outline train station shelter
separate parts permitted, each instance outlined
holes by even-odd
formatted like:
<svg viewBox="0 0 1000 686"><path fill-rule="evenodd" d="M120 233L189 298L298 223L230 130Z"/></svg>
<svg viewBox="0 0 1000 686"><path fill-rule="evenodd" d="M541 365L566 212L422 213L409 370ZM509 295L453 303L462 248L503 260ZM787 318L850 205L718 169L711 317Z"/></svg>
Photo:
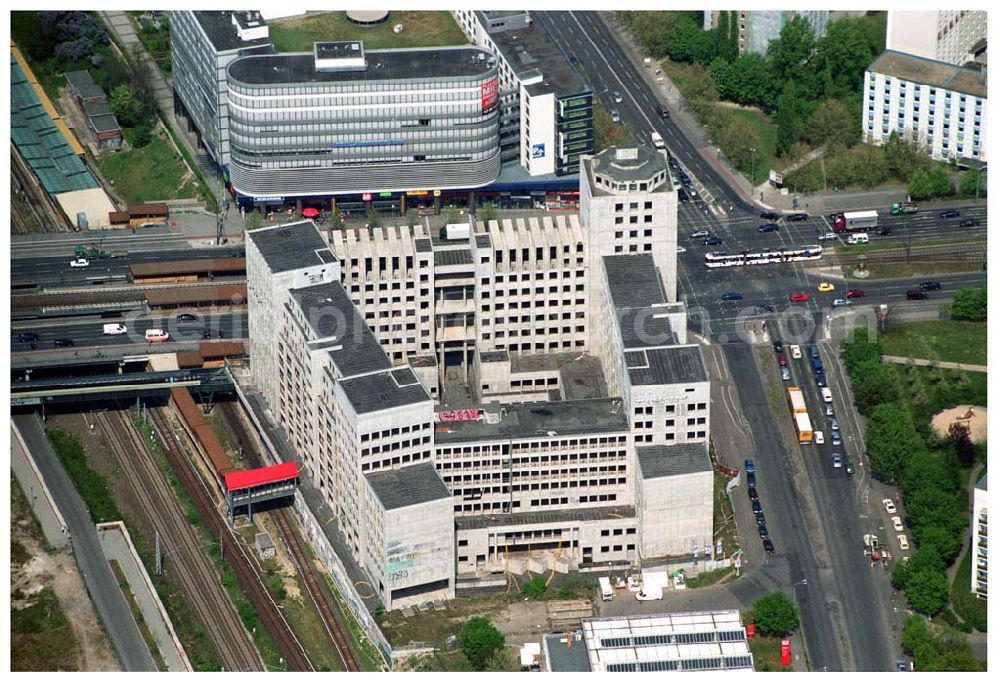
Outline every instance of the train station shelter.
<svg viewBox="0 0 1000 686"><path fill-rule="evenodd" d="M255 469L226 472L224 476L227 510L232 516L237 508L246 507L252 514L252 508L256 504L286 497L294 494L299 484L299 472L297 463L290 461Z"/></svg>

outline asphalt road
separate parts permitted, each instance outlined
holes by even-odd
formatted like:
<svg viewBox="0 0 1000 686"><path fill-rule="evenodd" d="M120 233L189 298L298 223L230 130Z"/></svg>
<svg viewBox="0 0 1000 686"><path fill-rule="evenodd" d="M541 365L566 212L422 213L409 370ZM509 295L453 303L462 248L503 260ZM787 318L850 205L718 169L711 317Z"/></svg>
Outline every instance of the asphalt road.
<svg viewBox="0 0 1000 686"><path fill-rule="evenodd" d="M37 285L52 286L83 286L117 282L126 284L130 264L214 258L242 257L245 253L241 245L218 248L195 248L184 250L172 250L132 252L126 258L88 258L89 267L71 267L70 263L74 260L72 248L68 248L65 257L25 257L12 259L10 264L11 288L26 288Z"/></svg>
<svg viewBox="0 0 1000 686"><path fill-rule="evenodd" d="M29 450L34 457L45 482L64 518L71 534L74 553L86 587L123 667L127 671L157 671L152 657L100 546L94 525L85 506L47 440L35 415L16 415L12 419L21 433Z"/></svg>
<svg viewBox="0 0 1000 686"><path fill-rule="evenodd" d="M37 350L54 349L54 339L67 338L73 341L75 348L132 344L145 344L144 333L148 328L161 328L170 333L170 342L199 342L203 340L203 332L208 327L212 340L246 339L248 322L246 313L197 314L198 320L193 322L178 322L173 315L150 316L143 311L137 311L116 319L103 319L99 317L69 318L31 322L18 322L11 332L11 352L24 352L31 349L31 343L18 341L18 335L27 332L39 334L39 341L34 343ZM128 330L127 334L104 336L103 325L109 323L123 323Z"/></svg>

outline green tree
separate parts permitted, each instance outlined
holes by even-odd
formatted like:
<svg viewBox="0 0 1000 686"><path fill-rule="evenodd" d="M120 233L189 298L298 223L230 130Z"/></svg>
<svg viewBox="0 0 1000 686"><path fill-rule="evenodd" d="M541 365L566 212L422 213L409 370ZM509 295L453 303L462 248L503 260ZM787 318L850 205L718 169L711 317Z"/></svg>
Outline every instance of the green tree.
<svg viewBox="0 0 1000 686"><path fill-rule="evenodd" d="M872 60L873 56L856 20L851 18L831 22L828 26L825 35L816 41L816 51L813 65L817 72L825 72L831 75L830 87L824 89L828 97L844 97L860 91L865 70Z"/></svg>
<svg viewBox="0 0 1000 686"><path fill-rule="evenodd" d="M122 126L127 127L133 127L143 122L143 107L141 102L136 98L128 85L121 84L112 91L109 100L110 107Z"/></svg>
<svg viewBox="0 0 1000 686"><path fill-rule="evenodd" d="M918 450L922 448L921 441L914 428L911 416L894 403L888 403L876 406L870 413L865 441L869 454L869 465L872 471L892 481L898 480L901 476L904 462Z"/></svg>
<svg viewBox="0 0 1000 686"><path fill-rule="evenodd" d="M505 648L497 650L486 660L483 671L490 672L520 672L520 663L515 657L511 650Z"/></svg>
<svg viewBox="0 0 1000 686"><path fill-rule="evenodd" d="M796 141L800 140L804 132L809 109L801 91L793 80L786 81L776 104L775 117L777 125L777 139L776 150L779 155L785 154Z"/></svg>
<svg viewBox="0 0 1000 686"><path fill-rule="evenodd" d="M807 66L815 50L816 40L811 26L803 17L796 16L782 27L778 38L769 42L766 55L775 81L786 85L791 81L802 86L808 82L810 72Z"/></svg>
<svg viewBox="0 0 1000 686"><path fill-rule="evenodd" d="M962 635L952 630L946 630L933 640L919 644L914 651L914 663L917 671L926 672L956 672L985 671L986 667L984 663L976 659L966 638Z"/></svg>
<svg viewBox="0 0 1000 686"><path fill-rule="evenodd" d="M894 587L905 591L907 585L909 581L912 568L910 564L910 560L903 559L898 561L893 567L891 575L891 582Z"/></svg>
<svg viewBox="0 0 1000 686"><path fill-rule="evenodd" d="M860 118L860 113L855 111L855 107L842 100L830 98L819 105L808 118L804 139L813 146L826 146L839 145L848 147L854 144L858 139L858 129L857 122Z"/></svg>
<svg viewBox="0 0 1000 686"><path fill-rule="evenodd" d="M451 204L444 209L444 215L446 224L451 224L460 223L462 216L460 210Z"/></svg>
<svg viewBox="0 0 1000 686"><path fill-rule="evenodd" d="M774 96L774 92L766 59L761 55L754 53L748 52L731 61L727 76L732 99L741 104L752 105L769 108Z"/></svg>
<svg viewBox="0 0 1000 686"><path fill-rule="evenodd" d="M534 599L538 599L545 593L547 586L545 577L541 575L536 575L527 583L523 587L523 593L528 597Z"/></svg>
<svg viewBox="0 0 1000 686"><path fill-rule="evenodd" d="M732 119L716 135L716 141L721 149L737 168L749 174L753 166L754 156L751 150L761 151L762 143L759 133L749 122L743 119ZM759 164L756 171L760 170Z"/></svg>
<svg viewBox="0 0 1000 686"><path fill-rule="evenodd" d="M942 610L947 603L949 593L948 580L944 573L929 569L918 569L914 567L910 573L906 589L906 595L912 607L917 611L927 616L933 616Z"/></svg>
<svg viewBox="0 0 1000 686"><path fill-rule="evenodd" d="M964 172L960 178L959 187L959 191L963 196L972 197L981 197L985 198L987 193L987 172L976 169L969 169Z"/></svg>
<svg viewBox="0 0 1000 686"><path fill-rule="evenodd" d="M882 149L889 171L893 176L903 181L909 181L917 170L928 168L930 162L921 145L911 135L901 136L895 129L890 134Z"/></svg>
<svg viewBox="0 0 1000 686"><path fill-rule="evenodd" d="M477 219L478 221L487 222L493 221L497 219L497 214L495 206L491 203L487 203L479 206Z"/></svg>
<svg viewBox="0 0 1000 686"><path fill-rule="evenodd" d="M259 209L255 209L245 215L245 230L253 230L261 228L264 226L264 221Z"/></svg>
<svg viewBox="0 0 1000 686"><path fill-rule="evenodd" d="M950 178L946 169L939 166L929 168L919 169L914 172L908 183L907 190L910 197L915 201L924 200L944 196L950 194L951 190Z"/></svg>
<svg viewBox="0 0 1000 686"><path fill-rule="evenodd" d="M972 321L987 321L987 292L985 287L977 288L964 288L957 291L953 299L951 310L951 318L955 320Z"/></svg>
<svg viewBox="0 0 1000 686"><path fill-rule="evenodd" d="M867 414L875 407L887 403L895 403L899 398L899 392L886 366L880 362L865 362L857 368L854 384L854 395L857 406L862 413Z"/></svg>
<svg viewBox="0 0 1000 686"><path fill-rule="evenodd" d="M760 598L753 605L752 614L754 622L758 631L765 635L774 636L785 636L792 632L799 624L798 610L793 600L785 594L779 591L775 591Z"/></svg>
<svg viewBox="0 0 1000 686"><path fill-rule="evenodd" d="M330 217L329 224L331 229L336 230L341 230L345 227L345 223L340 213L338 212L333 212Z"/></svg>
<svg viewBox="0 0 1000 686"><path fill-rule="evenodd" d="M380 212L373 205L368 208L366 212L366 223L373 227L381 225L381 217Z"/></svg>
<svg viewBox="0 0 1000 686"><path fill-rule="evenodd" d="M956 458L963 467L971 467L975 461L976 457L976 448L970 437L970 430L967 425L956 422L949 427L949 440L955 452Z"/></svg>
<svg viewBox="0 0 1000 686"><path fill-rule="evenodd" d="M877 336L870 336L867 328L857 327L851 333L841 344L841 352L842 358L849 372L854 375L859 365L866 362L881 362L882 349L881 344Z"/></svg>
<svg viewBox="0 0 1000 686"><path fill-rule="evenodd" d="M505 642L505 636L483 616L475 616L466 621L457 636L459 646L476 671L483 671L487 662L496 651L503 649Z"/></svg>
<svg viewBox="0 0 1000 686"><path fill-rule="evenodd" d="M933 637L924 618L917 614L912 614L907 617L902 634L902 646L907 654L913 655L917 648L929 642L933 641Z"/></svg>

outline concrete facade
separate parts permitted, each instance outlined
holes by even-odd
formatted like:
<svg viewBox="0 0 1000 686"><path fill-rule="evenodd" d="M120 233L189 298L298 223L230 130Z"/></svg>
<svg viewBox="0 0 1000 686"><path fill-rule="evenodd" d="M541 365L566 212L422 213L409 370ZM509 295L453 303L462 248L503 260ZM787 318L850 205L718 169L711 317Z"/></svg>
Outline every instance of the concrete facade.
<svg viewBox="0 0 1000 686"><path fill-rule="evenodd" d="M886 49L960 66L971 60L974 46L987 37L987 11L955 10L889 10L887 14L886 31Z"/></svg>
<svg viewBox="0 0 1000 686"><path fill-rule="evenodd" d="M977 483L974 492L973 514L971 525L972 537L973 563L971 583L972 592L977 594L979 598L987 599L988 583L988 506L987 476L984 475Z"/></svg>

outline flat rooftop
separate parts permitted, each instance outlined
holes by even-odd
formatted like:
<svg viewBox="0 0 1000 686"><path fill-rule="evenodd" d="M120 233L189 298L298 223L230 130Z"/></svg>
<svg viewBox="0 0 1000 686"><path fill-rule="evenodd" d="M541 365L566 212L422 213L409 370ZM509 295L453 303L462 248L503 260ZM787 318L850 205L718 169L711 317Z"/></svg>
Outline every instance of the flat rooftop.
<svg viewBox="0 0 1000 686"><path fill-rule="evenodd" d="M654 479L712 471L707 442L685 444L637 446L636 451L640 474L643 479Z"/></svg>
<svg viewBox="0 0 1000 686"><path fill-rule="evenodd" d="M349 377L391 368L392 364L384 350L365 321L363 316L348 296L340 282L335 281L297 289L291 289L289 293L304 314L312 333L311 341L317 341L309 346L314 349L321 348L327 350L340 376Z"/></svg>
<svg viewBox="0 0 1000 686"><path fill-rule="evenodd" d="M672 330L669 313L676 312L677 308L657 307L644 307L642 308L624 308L615 310L624 350L672 345L678 344L677 334Z"/></svg>
<svg viewBox="0 0 1000 686"><path fill-rule="evenodd" d="M193 11L194 16L217 52L224 52L246 48L262 47L271 45L271 38L262 38L250 40L242 40L233 21L234 10L224 11ZM267 24L259 12L243 10L237 10L235 14L244 16L249 12L257 15L254 20L262 24Z"/></svg>
<svg viewBox="0 0 1000 686"><path fill-rule="evenodd" d="M552 92L558 95L573 95L589 91L590 87L572 65L556 44L538 23L533 21L529 27L496 32L488 34L518 79L524 79L540 72L543 81L528 87L532 95ZM497 13L491 14L498 19Z"/></svg>
<svg viewBox="0 0 1000 686"><path fill-rule="evenodd" d="M696 345L656 348L628 351L623 354L632 386L680 384L708 382L709 376L700 347Z"/></svg>
<svg viewBox="0 0 1000 686"><path fill-rule="evenodd" d="M340 380L341 386L356 412L360 415L431 400L428 393L410 368L407 366Z"/></svg>
<svg viewBox="0 0 1000 686"><path fill-rule="evenodd" d="M364 69L337 71L317 71L313 53L287 53L267 55L251 55L234 60L228 67L229 78L242 83L256 85L274 85L288 83L322 83L372 81L423 81L453 77L470 77L487 74L496 69L495 59L488 51L472 46L413 48L365 51L367 65Z"/></svg>
<svg viewBox="0 0 1000 686"><path fill-rule="evenodd" d="M589 354L572 353L546 353L530 355L515 354L510 356L511 373L528 373L546 371L558 371L561 379L561 390L566 400L594 399L607 397L607 388L600 359ZM482 358L487 360L486 356L494 353L485 353Z"/></svg>
<svg viewBox="0 0 1000 686"><path fill-rule="evenodd" d="M629 424L622 401L617 398L521 403L503 406L501 421L491 425L483 419L476 421L438 422L436 426L435 441L440 444L538 437L547 437L628 432Z"/></svg>
<svg viewBox="0 0 1000 686"><path fill-rule="evenodd" d="M987 97L987 87L984 79L985 75L978 70L935 60L890 50L886 50L868 67L868 71L884 74L908 81L951 90L984 98Z"/></svg>
<svg viewBox="0 0 1000 686"><path fill-rule="evenodd" d="M570 642L568 634L545 634L543 638L547 669L551 672L590 672L590 666L586 645L582 638L582 632L574 632Z"/></svg>
<svg viewBox="0 0 1000 686"><path fill-rule="evenodd" d="M574 526L574 522L583 521L620 520L635 518L636 512L633 506L577 508L503 514L489 514L462 516L455 516L456 530L469 530L509 526L527 526L541 524L554 524L564 523L568 526Z"/></svg>
<svg viewBox="0 0 1000 686"><path fill-rule="evenodd" d="M651 253L630 255L612 255L603 257L612 303L616 308L641 308L656 304L667 303L668 299Z"/></svg>
<svg viewBox="0 0 1000 686"><path fill-rule="evenodd" d="M452 497L452 494L438 473L429 461L391 470L365 473L365 477L385 510L393 510Z"/></svg>
<svg viewBox="0 0 1000 686"><path fill-rule="evenodd" d="M312 221L307 220L290 224L250 231L245 236L257 246L272 273L279 273L321 265L336 263L337 259Z"/></svg>
<svg viewBox="0 0 1000 686"><path fill-rule="evenodd" d="M659 172L669 170L666 154L642 144L625 148L612 146L582 161L592 193L596 195L609 195L608 191L595 183L593 174L598 173L618 182L643 181L649 180ZM663 182L657 188L661 193L673 192L673 185Z"/></svg>

